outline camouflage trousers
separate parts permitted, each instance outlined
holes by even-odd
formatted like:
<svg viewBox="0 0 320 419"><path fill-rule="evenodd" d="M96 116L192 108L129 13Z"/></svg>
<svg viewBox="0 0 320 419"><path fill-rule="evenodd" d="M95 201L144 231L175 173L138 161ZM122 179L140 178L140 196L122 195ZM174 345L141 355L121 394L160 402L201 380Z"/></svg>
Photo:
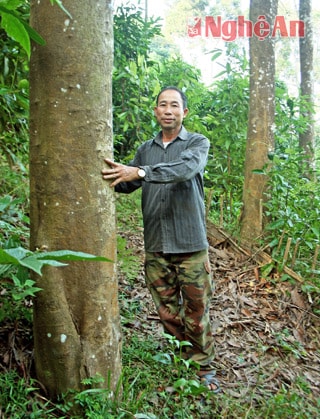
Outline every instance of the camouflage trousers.
<svg viewBox="0 0 320 419"><path fill-rule="evenodd" d="M191 359L203 367L208 366L214 357L214 344L209 315L210 300L213 292L213 284L207 249L203 251L185 254L146 253L145 268L146 285L150 291L165 332L171 334L181 341L189 341L193 346L186 346L186 358Z"/></svg>

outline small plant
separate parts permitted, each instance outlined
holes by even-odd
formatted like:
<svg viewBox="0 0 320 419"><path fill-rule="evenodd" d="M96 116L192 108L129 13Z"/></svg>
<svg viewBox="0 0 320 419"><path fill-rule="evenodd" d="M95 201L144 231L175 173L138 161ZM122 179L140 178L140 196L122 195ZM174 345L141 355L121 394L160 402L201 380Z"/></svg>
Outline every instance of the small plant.
<svg viewBox="0 0 320 419"><path fill-rule="evenodd" d="M109 385L104 385L104 379L98 374L95 376L82 380L82 384L88 388L81 391L76 391L72 390L62 397L60 402L56 407L62 412L67 414L67 417L72 417L72 419L110 419L129 418L152 419L158 418L151 413L146 413L138 412L141 401L137 401L129 396L128 389L126 385L121 396L122 378L119 383L115 393L111 391ZM130 385L131 388L135 385L135 379Z"/></svg>
<svg viewBox="0 0 320 419"><path fill-rule="evenodd" d="M172 367L171 371L175 374L176 378L173 383L173 392L178 394L179 405L180 409L175 412L175 418L194 418L188 414L189 409L186 408L186 401L190 402L189 397L192 396L194 397L203 394L208 393L208 388L193 378L189 378L188 370L192 365L194 367L193 371L197 368L197 364L191 360L183 358L183 350L188 346L193 346L189 341L180 341L173 336L166 333L164 333L164 337L169 341L169 352L157 354L153 358L159 362ZM162 393L164 397L168 397L168 394ZM200 404L195 403L198 407L201 410Z"/></svg>
<svg viewBox="0 0 320 419"><path fill-rule="evenodd" d="M275 259L279 261L280 268L284 256L287 242L289 238L292 240L292 248L286 258L293 266L296 271L301 273L306 278L311 277L313 273L311 263L316 247L320 241L319 216L320 195L319 182L315 182L301 175L300 167L303 163L301 156L296 156L296 151L287 147L285 155L272 155L273 168L270 174L270 183L269 198L266 204L266 214L269 220L267 228L267 233L270 238L269 246L272 250L272 254Z"/></svg>
<svg viewBox="0 0 320 419"><path fill-rule="evenodd" d="M29 274L27 268L21 268L15 269L8 265L0 266L0 278L1 282L0 291L0 322L5 321L3 320L15 321L21 318L26 319L31 322L32 318L31 308L32 306L32 299L37 292L41 290L40 288L35 286L35 281L29 278Z"/></svg>
<svg viewBox="0 0 320 419"><path fill-rule="evenodd" d="M288 329L285 329L280 332L276 334L275 338L277 343L278 344L280 349L286 353L292 354L295 358L303 358L307 355L305 350L301 344L301 343L296 340L290 333Z"/></svg>
<svg viewBox="0 0 320 419"><path fill-rule="evenodd" d="M55 410L50 402L43 401L42 397L37 399L36 395L38 388L36 381L31 379L29 384L25 379L19 377L16 371L13 370L4 374L0 374L0 411L1 417L13 419L28 418L33 419L52 418L57 416L50 414Z"/></svg>
<svg viewBox="0 0 320 419"><path fill-rule="evenodd" d="M318 399L318 406L309 404L311 403L306 403L308 395L310 392L308 386L302 378L301 378L290 386L283 384L281 389L273 396L264 401L262 401L260 411L262 415L258 417L270 418L297 419L312 419L318 417L320 403L320 399ZM248 418L256 418L255 414L251 414Z"/></svg>
<svg viewBox="0 0 320 419"><path fill-rule="evenodd" d="M184 349L188 346L193 346L189 341L179 341L176 337L171 335L167 333L163 333L163 336L167 339L169 346L169 353L161 353L155 356L154 355L154 359L165 364L173 364L174 367L179 379L182 377L186 369L188 370L191 365L195 366L196 365L193 361L188 359L184 359L183 354Z"/></svg>
<svg viewBox="0 0 320 419"><path fill-rule="evenodd" d="M58 406L61 411L65 413L71 414L73 419L88 418L96 419L113 418L112 412L114 409L114 400L112 392L110 389L102 387L104 383L103 377L98 374L95 376L82 380L82 384L87 388L81 391L71 391L62 397L62 403Z"/></svg>

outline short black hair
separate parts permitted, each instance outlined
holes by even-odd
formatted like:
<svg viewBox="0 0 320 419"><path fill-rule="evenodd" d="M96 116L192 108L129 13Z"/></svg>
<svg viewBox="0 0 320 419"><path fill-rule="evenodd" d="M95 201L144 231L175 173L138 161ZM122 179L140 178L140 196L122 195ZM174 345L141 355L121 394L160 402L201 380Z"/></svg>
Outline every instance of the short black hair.
<svg viewBox="0 0 320 419"><path fill-rule="evenodd" d="M161 94L165 91L169 90L173 90L179 93L181 97L183 104L183 108L186 109L187 107L187 98L183 91L178 88L174 86L168 86L163 88L162 88L158 95L157 94L156 102L158 105L158 101Z"/></svg>

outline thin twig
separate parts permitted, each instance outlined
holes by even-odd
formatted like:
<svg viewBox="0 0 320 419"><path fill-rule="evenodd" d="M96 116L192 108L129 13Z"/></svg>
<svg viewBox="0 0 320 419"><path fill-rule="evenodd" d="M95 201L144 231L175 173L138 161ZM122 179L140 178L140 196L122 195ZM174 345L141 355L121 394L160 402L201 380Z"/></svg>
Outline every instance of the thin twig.
<svg viewBox="0 0 320 419"><path fill-rule="evenodd" d="M292 240L292 238L288 238L286 246L284 255L283 260L283 265L287 265L286 264L288 257L289 253Z"/></svg>

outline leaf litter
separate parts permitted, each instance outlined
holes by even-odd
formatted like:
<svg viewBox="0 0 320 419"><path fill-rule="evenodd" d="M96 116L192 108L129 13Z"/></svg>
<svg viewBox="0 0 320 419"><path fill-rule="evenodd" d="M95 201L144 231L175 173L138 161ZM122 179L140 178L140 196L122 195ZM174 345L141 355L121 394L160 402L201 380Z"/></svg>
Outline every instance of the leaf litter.
<svg viewBox="0 0 320 419"><path fill-rule="evenodd" d="M300 381L302 386L308 386L312 395L316 397L320 397L320 317L313 313L314 308L300 288L301 284L295 281L280 281L276 274L267 278L262 277L258 263L226 240L217 240L209 235L209 255L215 283L215 289L210 311L213 332L216 344L215 367L224 392L240 399L253 390L256 396L264 397L268 394L275 394L285 386L288 389ZM163 342L162 328L151 297L144 283L143 264L143 240L141 231L124 233L128 246L140 261L140 268L132 287L121 274L119 278L120 290L125 294L126 304L131 306L139 302L139 309L136 314L134 322L123 322L123 333L131 336L133 332L143 340L148 335Z"/></svg>

